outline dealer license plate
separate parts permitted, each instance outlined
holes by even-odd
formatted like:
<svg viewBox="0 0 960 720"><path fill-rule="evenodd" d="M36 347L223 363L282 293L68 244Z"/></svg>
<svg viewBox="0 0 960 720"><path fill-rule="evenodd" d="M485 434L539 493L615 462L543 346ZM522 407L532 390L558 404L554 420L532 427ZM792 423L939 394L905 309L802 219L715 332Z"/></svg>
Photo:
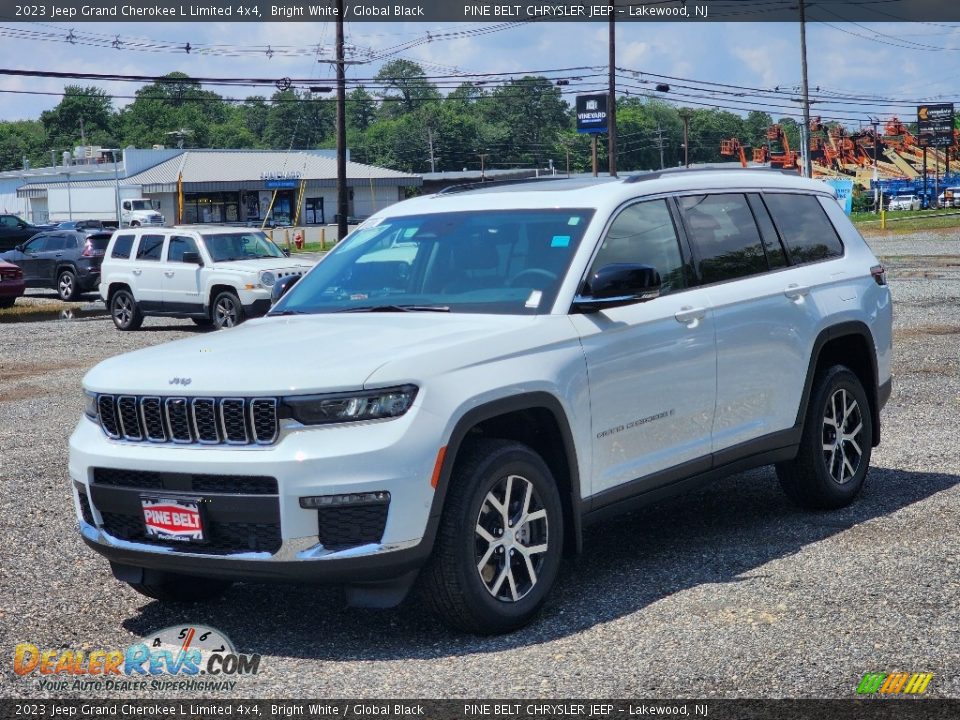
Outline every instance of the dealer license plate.
<svg viewBox="0 0 960 720"><path fill-rule="evenodd" d="M199 500L170 498L142 497L141 501L146 532L148 537L159 539L186 542L202 542L204 538L203 526Z"/></svg>

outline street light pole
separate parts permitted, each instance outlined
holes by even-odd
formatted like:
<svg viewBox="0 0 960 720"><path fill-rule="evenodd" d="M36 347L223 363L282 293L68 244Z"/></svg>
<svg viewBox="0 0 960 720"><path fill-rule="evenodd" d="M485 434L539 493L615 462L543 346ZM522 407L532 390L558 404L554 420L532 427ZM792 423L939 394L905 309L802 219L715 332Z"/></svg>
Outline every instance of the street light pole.
<svg viewBox="0 0 960 720"><path fill-rule="evenodd" d="M609 30L608 83L608 137L609 175L617 178L617 134L616 111L616 82L615 77L616 65L615 20L614 0L609 0Z"/></svg>
<svg viewBox="0 0 960 720"><path fill-rule="evenodd" d="M338 226L338 242L344 238L348 231L348 205L346 160L345 95L344 31L344 0L337 0L336 29L336 141L337 163L337 204Z"/></svg>

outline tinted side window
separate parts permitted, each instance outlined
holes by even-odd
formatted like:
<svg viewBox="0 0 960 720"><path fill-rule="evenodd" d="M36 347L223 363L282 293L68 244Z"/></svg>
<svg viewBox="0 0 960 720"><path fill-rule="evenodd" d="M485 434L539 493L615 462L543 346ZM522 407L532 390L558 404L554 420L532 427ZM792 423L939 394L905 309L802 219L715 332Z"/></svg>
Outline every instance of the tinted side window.
<svg viewBox="0 0 960 720"><path fill-rule="evenodd" d="M56 235L48 237L44 250L45 251L56 251L63 250L67 247L68 239L65 235Z"/></svg>
<svg viewBox="0 0 960 720"><path fill-rule="evenodd" d="M29 240L24 247L24 253L31 253L42 252L46 248L47 242L50 236L46 235L38 235Z"/></svg>
<svg viewBox="0 0 960 720"><path fill-rule="evenodd" d="M748 199L762 237L767 256L769 268L778 268L787 266L788 262L783 246L769 213L758 194L748 194Z"/></svg>
<svg viewBox="0 0 960 720"><path fill-rule="evenodd" d="M842 256L843 248L840 240L817 197L812 195L764 193L764 199L794 264L812 262Z"/></svg>
<svg viewBox="0 0 960 720"><path fill-rule="evenodd" d="M678 198L684 224L699 257L699 265L702 282L711 283L744 277L768 271L768 266L759 231L745 196L740 194L718 194L714 195L687 196Z"/></svg>
<svg viewBox="0 0 960 720"><path fill-rule="evenodd" d="M164 240L164 235L144 235L141 236L137 252L137 260L160 261Z"/></svg>
<svg viewBox="0 0 960 720"><path fill-rule="evenodd" d="M19 226L16 218L8 215L3 215L5 216L0 216L0 226L11 229L15 229Z"/></svg>
<svg viewBox="0 0 960 720"><path fill-rule="evenodd" d="M118 236L111 252L111 258L129 258L134 237L133 235L122 235Z"/></svg>
<svg viewBox="0 0 960 720"><path fill-rule="evenodd" d="M678 238L670 212L665 200L654 200L635 204L623 210L615 219L606 234L590 271L591 275L606 265L622 263L643 264L656 268L661 278L661 295L686 287L684 263L680 251Z"/></svg>
<svg viewBox="0 0 960 720"><path fill-rule="evenodd" d="M196 242L193 238L185 236L171 236L167 252L167 260L170 262L183 262L183 253L188 252L198 253Z"/></svg>

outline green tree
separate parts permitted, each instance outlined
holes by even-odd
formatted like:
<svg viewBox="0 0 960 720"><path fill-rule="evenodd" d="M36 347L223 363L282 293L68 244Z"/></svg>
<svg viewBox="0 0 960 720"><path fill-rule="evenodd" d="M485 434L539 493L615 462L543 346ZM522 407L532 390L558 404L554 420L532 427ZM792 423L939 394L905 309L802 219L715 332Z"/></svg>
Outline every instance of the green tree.
<svg viewBox="0 0 960 720"><path fill-rule="evenodd" d="M272 96L264 132L264 140L267 146L276 149L321 147L333 138L335 127L335 106L333 100L326 100L317 95L292 89L277 92Z"/></svg>
<svg viewBox="0 0 960 720"><path fill-rule="evenodd" d="M45 130L50 144L57 148L69 148L81 144L81 140L85 137L87 144L111 146L115 144L114 127L114 115L110 97L101 89L94 87L71 86L65 86L63 98L55 108L41 113L40 120Z"/></svg>
<svg viewBox="0 0 960 720"><path fill-rule="evenodd" d="M505 137L507 141L490 149L499 164L535 165L543 166L548 158L555 158L557 149L556 144L561 132L570 126L570 108L564 101L560 92L549 79L541 76L526 76L519 79L513 79L493 90L488 99L481 101L482 119L497 128L493 133Z"/></svg>
<svg viewBox="0 0 960 720"><path fill-rule="evenodd" d="M0 171L21 169L25 157L32 167L41 167L50 163L50 157L48 151L48 139L44 126L40 121L32 120L19 120L7 122L0 122Z"/></svg>
<svg viewBox="0 0 960 720"><path fill-rule="evenodd" d="M135 101L120 113L119 120L124 143L144 147L154 144L174 145L182 140L184 147L212 147L212 128L226 121L229 105L216 93L203 90L199 82L180 72L167 74L163 79L138 89Z"/></svg>
<svg viewBox="0 0 960 720"><path fill-rule="evenodd" d="M346 111L347 129L353 128L361 132L365 132L376 117L376 101L366 90L363 86L359 86L346 96Z"/></svg>
<svg viewBox="0 0 960 720"><path fill-rule="evenodd" d="M385 64L375 76L375 82L383 88L377 93L381 101L381 115L386 118L395 118L416 111L426 104L440 99L440 94L436 87L427 79L426 74L419 64L406 60L395 60Z"/></svg>
<svg viewBox="0 0 960 720"><path fill-rule="evenodd" d="M744 122L745 132L745 137L741 139L744 143L753 147L761 147L766 145L767 139L766 134L769 127L773 122L771 115L768 113L754 110L749 112Z"/></svg>

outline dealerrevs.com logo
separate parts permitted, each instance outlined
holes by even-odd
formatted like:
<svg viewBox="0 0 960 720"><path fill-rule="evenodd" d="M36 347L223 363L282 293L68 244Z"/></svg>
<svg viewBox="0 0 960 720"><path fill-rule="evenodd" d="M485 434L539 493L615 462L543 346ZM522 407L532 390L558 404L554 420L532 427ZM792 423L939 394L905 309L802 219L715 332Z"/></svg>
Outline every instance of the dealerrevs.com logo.
<svg viewBox="0 0 960 720"><path fill-rule="evenodd" d="M861 695L869 694L896 695L900 694L915 695L924 694L933 677L933 673L868 673L863 676L855 692Z"/></svg>
<svg viewBox="0 0 960 720"><path fill-rule="evenodd" d="M207 626L186 624L166 628L124 649L100 649L89 651L65 649L42 649L30 643L19 643L14 650L13 667L15 674L24 678L36 678L38 689L50 691L129 691L140 690L231 691L237 685L236 677L258 674L261 658L259 654L238 654L233 644L222 632Z"/></svg>

